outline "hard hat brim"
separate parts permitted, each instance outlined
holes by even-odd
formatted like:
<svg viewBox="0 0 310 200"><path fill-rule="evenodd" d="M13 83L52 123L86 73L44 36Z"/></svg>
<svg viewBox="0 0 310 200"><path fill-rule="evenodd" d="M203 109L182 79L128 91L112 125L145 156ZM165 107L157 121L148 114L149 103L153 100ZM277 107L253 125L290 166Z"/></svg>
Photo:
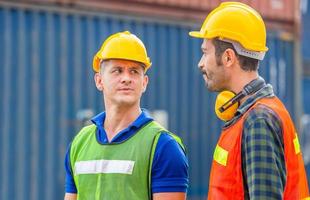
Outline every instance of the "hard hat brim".
<svg viewBox="0 0 310 200"><path fill-rule="evenodd" d="M190 33L189 31L189 35L192 37L199 38L204 38L203 34L200 33L200 31L192 31Z"/></svg>

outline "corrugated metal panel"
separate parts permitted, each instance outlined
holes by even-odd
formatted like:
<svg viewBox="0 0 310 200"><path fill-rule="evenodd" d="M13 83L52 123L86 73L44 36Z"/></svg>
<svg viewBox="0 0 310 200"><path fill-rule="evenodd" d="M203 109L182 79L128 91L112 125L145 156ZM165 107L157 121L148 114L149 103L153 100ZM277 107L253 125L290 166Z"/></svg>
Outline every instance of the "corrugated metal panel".
<svg viewBox="0 0 310 200"><path fill-rule="evenodd" d="M116 11L122 13L128 13L152 16L160 16L164 18L174 18L180 20L192 19L200 21L204 19L207 13L222 2L228 1L226 0L149 0L90 0L88 1L80 0L19 0L22 2L46 4L58 4L73 7L82 7L90 9L102 9ZM291 32L298 32L298 27L300 23L300 13L299 0L262 0L258 1L250 0L241 0L239 1L250 5L257 9L262 15L269 27L277 29L280 27Z"/></svg>
<svg viewBox="0 0 310 200"><path fill-rule="evenodd" d="M285 20L294 21L295 13L296 12L294 4L299 1L293 0L262 0L258 1L246 0L239 0L239 2L243 2L254 7L264 16L272 19L279 20ZM143 3L156 4L166 6L170 6L188 8L202 9L206 10L210 10L217 6L222 2L228 1L226 0L206 0L202 1L196 0L197 1L187 0L181 0L183 1L177 0L134 0L130 1L124 0L121 2L128 2L130 3L134 1ZM105 2L99 0L96 2ZM287 13L284 16L283 13Z"/></svg>
<svg viewBox="0 0 310 200"><path fill-rule="evenodd" d="M308 182L309 184L310 166L310 115L308 114L303 116L303 123L304 121L303 128L303 133L299 139L301 143L301 146L304 160L305 164L305 168L308 175Z"/></svg>
<svg viewBox="0 0 310 200"><path fill-rule="evenodd" d="M310 63L310 37L309 39L310 31L310 2L304 6L306 6L308 7L304 10L306 11L302 16L302 51L303 59L309 63ZM310 69L310 66L308 66L308 69Z"/></svg>
<svg viewBox="0 0 310 200"><path fill-rule="evenodd" d="M269 50L264 60L261 65L260 69L267 79L273 86L275 93L280 97L287 107L294 119L295 118L293 110L294 108L296 98L294 98L294 91L296 87L296 82L301 80L294 80L295 73L295 69L294 62L294 54L293 50L294 50L293 42L284 41L278 38L277 35L274 35L270 32L268 37L267 42Z"/></svg>
<svg viewBox="0 0 310 200"><path fill-rule="evenodd" d="M154 65L149 72L150 80L149 87L143 98L142 105L150 110L162 109L167 111L169 115L169 126L170 130L182 136L187 146L190 165L190 184L189 199L202 199L207 192L210 166L212 159L213 150L220 132L221 123L216 118L213 111L215 95L208 92L204 86L204 82L199 71L196 67L201 55L200 46L201 41L189 38L187 33L194 28L178 23L166 23L145 18L134 18L126 16L118 16L99 13L89 13L70 10L62 11L40 7L28 7L6 4L0 4L0 26L2 31L0 35L0 67L0 95L0 112L5 114L0 115L0 158L0 199L20 199L31 200L44 199L51 200L63 198L64 173L63 162L66 146L83 124L76 116L79 110L87 108L99 113L102 109L102 99L93 82L93 73L91 67L92 57L104 39L111 33L127 29L136 34L145 42ZM270 50L261 66L262 75L269 81L274 84L276 92L288 107L289 111L293 110L294 100L293 92L294 88L293 46L292 42L280 40L276 34L269 34L268 45Z"/></svg>
<svg viewBox="0 0 310 200"><path fill-rule="evenodd" d="M246 0L239 0L239 2L243 2L254 7L256 9L266 18L269 18L273 20L277 20L294 21L295 13L296 12L294 4L298 1L294 0L262 0L258 1ZM197 1L185 0L181 1L177 0L153 0L152 3L156 4L156 3L164 6L168 5L178 7L188 8L189 6L194 9L202 9L206 11L210 11L221 3L228 0L206 0L202 1L196 0ZM150 2L150 0L134 0L140 2ZM284 16L283 13L287 13Z"/></svg>
<svg viewBox="0 0 310 200"><path fill-rule="evenodd" d="M302 92L303 96L303 109L304 113L301 119L301 137L300 139L303 152L303 154L305 165L308 175L308 181L309 183L310 171L310 103L309 105L310 99L310 95L309 91L310 85L310 78L309 76L305 76L304 75L302 87L303 86Z"/></svg>
<svg viewBox="0 0 310 200"><path fill-rule="evenodd" d="M303 71L302 94L303 101L302 104L304 113L301 119L301 137L300 139L302 147L304 160L306 167L307 172L309 178L310 172L310 103L309 105L310 99L310 94L309 90L310 86L310 45L309 47L310 41L309 37L310 31L310 5L309 0L303 0L302 8L303 12L302 19L302 34L301 43L302 49ZM308 177L308 181L310 180Z"/></svg>
<svg viewBox="0 0 310 200"><path fill-rule="evenodd" d="M226 0L206 0L202 1L198 0L116 0L112 1L106 0L91 0L86 3L94 3L103 5L108 3L113 4L113 3L132 4L159 6L192 9L202 9L210 11L212 9L217 6L222 2L228 1ZM295 16L295 12L299 12L296 8L295 4L299 4L299 0L262 0L258 1L246 0L239 0L239 2L243 2L250 5L254 7L266 17L269 17L273 19L280 20L288 20L293 21ZM83 3L86 1L80 0L25 0L30 2L53 3L72 4L76 4ZM282 14L285 13L285 15Z"/></svg>
<svg viewBox="0 0 310 200"><path fill-rule="evenodd" d="M310 99L310 94L309 90L310 86L310 77L308 76L309 77L304 77L303 80L303 107L304 113L309 114L310 116L310 103L309 105Z"/></svg>

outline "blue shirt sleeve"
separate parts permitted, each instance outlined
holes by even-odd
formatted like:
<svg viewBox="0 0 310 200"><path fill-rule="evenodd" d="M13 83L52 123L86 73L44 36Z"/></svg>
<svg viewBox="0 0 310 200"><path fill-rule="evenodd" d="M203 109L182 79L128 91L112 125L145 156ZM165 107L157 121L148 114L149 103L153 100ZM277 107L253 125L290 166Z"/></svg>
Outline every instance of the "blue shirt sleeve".
<svg viewBox="0 0 310 200"><path fill-rule="evenodd" d="M73 177L72 170L70 162L70 156L71 142L68 146L65 158L65 170L66 174L65 187L65 192L68 193L77 193L77 190L74 181Z"/></svg>
<svg viewBox="0 0 310 200"><path fill-rule="evenodd" d="M158 141L154 156L152 168L151 185L152 193L171 192L186 192L188 187L188 161L186 156L182 148L170 135L166 133L162 133Z"/></svg>

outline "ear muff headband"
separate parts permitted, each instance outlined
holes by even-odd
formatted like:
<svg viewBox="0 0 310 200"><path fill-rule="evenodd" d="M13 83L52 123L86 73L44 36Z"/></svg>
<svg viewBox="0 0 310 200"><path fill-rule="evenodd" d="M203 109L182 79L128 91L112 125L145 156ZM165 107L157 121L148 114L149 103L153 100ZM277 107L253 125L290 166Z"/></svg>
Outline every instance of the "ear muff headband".
<svg viewBox="0 0 310 200"><path fill-rule="evenodd" d="M222 92L217 96L215 108L216 115L222 120L225 121L232 119L236 112L239 106L239 101L243 98L248 95L250 95L256 92L265 86L265 82L263 78L259 77L258 78L252 81L246 85L245 86L241 92L240 92L236 95L232 92L228 91L224 91Z"/></svg>

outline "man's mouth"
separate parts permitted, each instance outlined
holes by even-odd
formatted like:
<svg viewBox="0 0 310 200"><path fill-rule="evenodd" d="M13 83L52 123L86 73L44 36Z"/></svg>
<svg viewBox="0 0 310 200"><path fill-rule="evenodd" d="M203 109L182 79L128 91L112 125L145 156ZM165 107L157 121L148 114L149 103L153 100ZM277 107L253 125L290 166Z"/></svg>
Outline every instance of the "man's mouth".
<svg viewBox="0 0 310 200"><path fill-rule="evenodd" d="M202 75L207 77L208 79L208 76L206 72L207 71L201 71Z"/></svg>
<svg viewBox="0 0 310 200"><path fill-rule="evenodd" d="M127 88L121 88L117 90L119 91L132 91L134 89L130 88L129 88L125 87Z"/></svg>

